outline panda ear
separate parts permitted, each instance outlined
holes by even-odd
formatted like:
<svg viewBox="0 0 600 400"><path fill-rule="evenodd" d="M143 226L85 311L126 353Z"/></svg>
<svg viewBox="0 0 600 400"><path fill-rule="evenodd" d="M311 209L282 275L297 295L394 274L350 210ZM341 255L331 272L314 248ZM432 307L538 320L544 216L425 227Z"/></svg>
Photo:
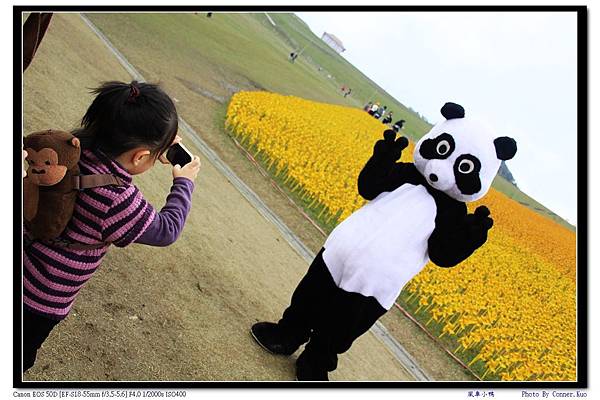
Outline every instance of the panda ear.
<svg viewBox="0 0 600 400"><path fill-rule="evenodd" d="M516 153L517 149L517 145L515 140L509 137L499 137L494 140L494 144L496 152L498 159L503 160L508 160L513 158Z"/></svg>
<svg viewBox="0 0 600 400"><path fill-rule="evenodd" d="M464 108L456 103L448 102L441 108L441 113L447 120L451 119L460 118L464 118L465 114Z"/></svg>

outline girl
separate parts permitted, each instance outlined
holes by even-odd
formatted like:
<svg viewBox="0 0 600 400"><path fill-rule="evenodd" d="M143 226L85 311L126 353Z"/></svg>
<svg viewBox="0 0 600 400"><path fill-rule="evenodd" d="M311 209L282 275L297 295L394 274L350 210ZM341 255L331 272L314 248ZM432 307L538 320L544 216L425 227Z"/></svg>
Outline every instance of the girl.
<svg viewBox="0 0 600 400"><path fill-rule="evenodd" d="M37 351L55 326L67 316L79 291L96 270L111 244L121 248L135 242L155 246L166 246L174 242L181 232L190 209L194 182L201 164L197 156L186 166L173 166L173 184L164 207L158 212L146 201L140 191L132 182L132 176L141 174L153 167L157 159L166 164L163 153L173 144L182 140L177 136L178 118L174 103L157 85L133 81L129 84L118 82L107 82L93 90L95 98L82 119L81 128L72 133L81 140L82 150L79 166L82 174L113 174L123 181L123 186L105 186L87 189L79 192L70 222L59 238L76 246L58 246L35 240L26 242L23 253L23 372L35 364Z"/></svg>

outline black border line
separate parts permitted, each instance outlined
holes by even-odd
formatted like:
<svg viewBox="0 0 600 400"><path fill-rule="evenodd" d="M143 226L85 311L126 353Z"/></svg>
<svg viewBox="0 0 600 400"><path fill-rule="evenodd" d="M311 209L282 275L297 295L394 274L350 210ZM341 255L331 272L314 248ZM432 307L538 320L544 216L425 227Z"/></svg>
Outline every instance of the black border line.
<svg viewBox="0 0 600 400"><path fill-rule="evenodd" d="M302 11L371 12L389 11L402 12L423 12L427 11L444 12L516 11L521 12L552 12L583 11L587 10L587 6L571 5L549 5L545 6L527 5L514 6L510 5L456 5L452 6L444 5L435 5L431 6L421 5L406 5L402 6L392 5L375 5L371 6L359 5L347 5L341 6L325 5L321 6L307 5L281 5L277 6L265 5L241 5L237 6L223 5L208 5L190 6L186 5L162 6L100 6L96 5L76 6L67 5L55 6L19 6L13 7L22 11L85 12L99 11L112 12L182 12L197 11L248 12L252 11L261 12L289 12Z"/></svg>
<svg viewBox="0 0 600 400"><path fill-rule="evenodd" d="M588 79L588 53L589 49L588 36L588 15L585 9L577 12L577 94L578 98L577 111L577 149L577 208L577 258L576 262L577 278L576 284L577 288L577 378L584 386L588 387L588 332L588 210L588 117L589 98Z"/></svg>
<svg viewBox="0 0 600 400"><path fill-rule="evenodd" d="M414 388L438 389L443 388L486 389L540 389L545 388L584 389L589 387L588 374L588 234L588 86L588 17L587 6L572 5L558 6L503 6L499 5L481 6L273 6L266 5L238 6L209 5L195 6L27 6L15 5L13 9L13 108L14 112L13 147L14 154L13 167L13 216L13 252L13 384L14 388L33 389L62 388L69 389L111 389L115 388L132 389L142 388L173 389L223 388ZM22 13L35 11L62 12L184 12L202 11L233 12L295 12L299 11L372 12L390 11L395 12L575 12L577 16L577 86L578 100L577 155L578 205L577 218L577 380L566 382L463 381L391 382L355 381L351 382L335 381L328 382L260 381L40 381L23 381L21 370L21 300L22 296L21 247L22 227L20 221L22 213L21 193L22 189L21 161L22 135L22 48L21 43Z"/></svg>
<svg viewBox="0 0 600 400"><path fill-rule="evenodd" d="M22 202L21 198L22 188L22 133L22 58L21 33L22 29L21 12L13 12L13 71L14 77L13 82L13 116L14 120L13 137L13 149L14 153L13 166L13 252L13 366L13 384L16 388L20 380L22 367L21 362L22 357L21 332L22 314L21 310L22 304L22 250L21 246L22 230L21 218L22 214Z"/></svg>

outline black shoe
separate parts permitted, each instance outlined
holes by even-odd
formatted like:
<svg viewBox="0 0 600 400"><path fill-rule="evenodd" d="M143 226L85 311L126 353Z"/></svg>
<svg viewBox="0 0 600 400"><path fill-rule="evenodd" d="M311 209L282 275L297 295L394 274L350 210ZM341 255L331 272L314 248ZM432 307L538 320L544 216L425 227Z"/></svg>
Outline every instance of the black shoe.
<svg viewBox="0 0 600 400"><path fill-rule="evenodd" d="M310 358L303 352L298 358L296 362L296 381L329 381L328 377L328 373L326 369L318 366L311 362Z"/></svg>
<svg viewBox="0 0 600 400"><path fill-rule="evenodd" d="M280 328L276 323L266 322L258 322L251 327L251 333L253 337L260 346L269 352L275 354L288 356L292 354L297 350L299 346L289 341L283 334Z"/></svg>

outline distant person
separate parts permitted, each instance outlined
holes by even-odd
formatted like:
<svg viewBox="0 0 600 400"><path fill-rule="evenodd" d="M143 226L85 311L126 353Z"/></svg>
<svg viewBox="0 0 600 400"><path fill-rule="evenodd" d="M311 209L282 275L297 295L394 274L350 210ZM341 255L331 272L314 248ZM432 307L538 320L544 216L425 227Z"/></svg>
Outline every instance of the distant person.
<svg viewBox="0 0 600 400"><path fill-rule="evenodd" d="M379 103L377 102L375 102L371 107L369 111L368 110L369 115L370 115L374 116L377 112L379 108Z"/></svg>
<svg viewBox="0 0 600 400"><path fill-rule="evenodd" d="M372 102L368 102L364 107L364 111L368 112L370 111L373 104Z"/></svg>
<svg viewBox="0 0 600 400"><path fill-rule="evenodd" d="M297 59L298 55L298 53L296 52L291 52L289 58L292 63Z"/></svg>
<svg viewBox="0 0 600 400"><path fill-rule="evenodd" d="M82 126L72 133L79 139L82 150L79 165L82 175L111 174L121 180L119 185L88 188L78 192L77 202L70 221L58 239L50 241L35 239L24 229L23 269L23 372L33 366L39 349L55 326L67 317L80 290L96 271L111 245L122 247L135 243L157 246L167 246L176 241L183 228L191 206L194 183L200 167L200 160L196 155L190 163L172 166L172 185L164 207L159 212L150 205L132 181L133 175L139 175L151 169L157 160L168 163L161 155L171 146L182 139L177 136L178 116L174 103L158 85L133 81L129 84L120 82L107 82L92 91L97 94L82 120ZM135 266L123 265L128 268Z"/></svg>
<svg viewBox="0 0 600 400"><path fill-rule="evenodd" d="M383 118L382 122L387 125L388 124L392 122L392 118L393 112L391 111Z"/></svg>
<svg viewBox="0 0 600 400"><path fill-rule="evenodd" d="M208 12L206 16L207 18L211 18L213 13L212 12Z"/></svg>
<svg viewBox="0 0 600 400"><path fill-rule="evenodd" d="M400 120L396 122L395 122L392 128L396 133L398 132L402 129L405 122L405 120Z"/></svg>
<svg viewBox="0 0 600 400"><path fill-rule="evenodd" d="M380 119L385 113L387 108L387 106L383 106L383 107L378 108L374 114L373 115L376 119Z"/></svg>
<svg viewBox="0 0 600 400"><path fill-rule="evenodd" d="M352 90L351 88L348 88L347 92L344 94L344 98L345 98L349 95L351 94Z"/></svg>

